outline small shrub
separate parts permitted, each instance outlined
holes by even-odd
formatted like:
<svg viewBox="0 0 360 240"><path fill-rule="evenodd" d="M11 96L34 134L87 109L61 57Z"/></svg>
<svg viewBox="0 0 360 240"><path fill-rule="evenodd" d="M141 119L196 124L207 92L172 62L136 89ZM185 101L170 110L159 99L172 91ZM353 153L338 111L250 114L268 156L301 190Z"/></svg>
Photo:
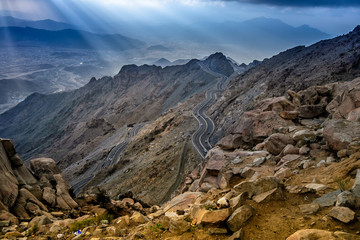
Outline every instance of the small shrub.
<svg viewBox="0 0 360 240"><path fill-rule="evenodd" d="M100 215L85 219L85 220L74 222L74 223L70 225L69 230L70 232L74 232L79 230L84 229L84 228L94 224L100 224L102 220L106 220L110 223L113 221L114 217L113 215L107 213Z"/></svg>
<svg viewBox="0 0 360 240"><path fill-rule="evenodd" d="M98 189L99 191L96 195L96 199L98 203L102 206L108 203L110 203L110 198L106 193L104 190Z"/></svg>
<svg viewBox="0 0 360 240"><path fill-rule="evenodd" d="M349 179L341 179L337 178L336 180L335 178L335 181L337 184L339 188L342 192L348 190L349 188Z"/></svg>
<svg viewBox="0 0 360 240"><path fill-rule="evenodd" d="M166 230L164 226L161 225L163 224L158 223L155 225L153 225L148 228L152 231L158 232L161 232Z"/></svg>
<svg viewBox="0 0 360 240"><path fill-rule="evenodd" d="M186 215L184 218L185 221L188 222L192 222L192 218L191 220L190 215Z"/></svg>
<svg viewBox="0 0 360 240"><path fill-rule="evenodd" d="M26 236L29 236L36 235L37 231L38 233L39 228L38 224L36 224L33 226L27 231Z"/></svg>
<svg viewBox="0 0 360 240"><path fill-rule="evenodd" d="M212 204L204 204L202 207L207 210L216 210L217 209L216 206L215 206Z"/></svg>

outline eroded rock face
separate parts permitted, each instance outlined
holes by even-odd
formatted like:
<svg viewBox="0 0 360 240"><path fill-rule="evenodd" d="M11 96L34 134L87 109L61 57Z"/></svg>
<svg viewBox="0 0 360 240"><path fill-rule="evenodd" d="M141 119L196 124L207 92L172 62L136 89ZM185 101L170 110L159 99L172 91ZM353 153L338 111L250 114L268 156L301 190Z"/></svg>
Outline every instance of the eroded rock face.
<svg viewBox="0 0 360 240"><path fill-rule="evenodd" d="M58 207L66 209L71 209L77 207L77 203L73 200L69 194L69 187L61 175L60 170L53 159L45 158L35 159L31 161L31 168L36 175L34 176L26 167L17 153L11 140L7 139L0 139L0 210L9 211L21 220L29 220L34 216L42 215L48 211L49 207ZM47 207L44 203L48 203ZM6 215L4 212L2 215Z"/></svg>
<svg viewBox="0 0 360 240"><path fill-rule="evenodd" d="M241 141L244 143L258 143L262 141L269 136L275 131L273 130L279 129L283 127L294 125L292 121L283 119L277 112L273 111L267 111L263 112L259 110L253 110L255 111L245 112L243 115L234 125L234 129L232 132L233 134L237 134L241 136Z"/></svg>
<svg viewBox="0 0 360 240"><path fill-rule="evenodd" d="M324 137L326 140L328 146L332 149L338 151L347 148L351 142L360 136L360 122L351 122L347 120L343 119L333 119L326 121L325 126L323 133Z"/></svg>

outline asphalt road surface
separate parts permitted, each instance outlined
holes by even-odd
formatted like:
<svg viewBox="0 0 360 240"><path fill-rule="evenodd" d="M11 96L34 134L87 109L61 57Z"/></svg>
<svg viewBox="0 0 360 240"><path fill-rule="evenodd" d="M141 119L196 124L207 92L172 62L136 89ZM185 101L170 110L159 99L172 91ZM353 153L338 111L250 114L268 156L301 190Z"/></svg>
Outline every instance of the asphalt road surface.
<svg viewBox="0 0 360 240"><path fill-rule="evenodd" d="M210 142L210 138L213 133L215 129L215 125L211 118L207 116L205 112L211 105L215 101L216 97L216 93L222 90L228 78L224 75L211 70L205 66L199 64L203 70L215 76L221 78L216 85L215 89L211 89L205 93L205 99L196 106L194 108L192 113L199 123L199 127L192 137L192 143L194 147L201 157L204 158L209 150L213 147Z"/></svg>

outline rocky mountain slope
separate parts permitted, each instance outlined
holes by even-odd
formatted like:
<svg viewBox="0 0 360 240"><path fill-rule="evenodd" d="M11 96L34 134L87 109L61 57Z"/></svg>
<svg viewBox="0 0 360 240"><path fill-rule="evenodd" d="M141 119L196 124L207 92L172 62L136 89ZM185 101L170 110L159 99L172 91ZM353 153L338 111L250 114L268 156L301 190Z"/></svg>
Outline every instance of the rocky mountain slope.
<svg viewBox="0 0 360 240"><path fill-rule="evenodd" d="M286 90L291 90L298 91L311 86L324 84L339 81L348 81L360 76L360 27L358 26L350 33L332 39L321 41L308 47L301 46L290 49L263 61L255 67L245 72L230 82L228 88L209 111L213 119L217 121L219 127L217 135L222 137L224 133L231 131L231 125L247 110L254 108L256 102L267 97L280 96L284 94Z"/></svg>

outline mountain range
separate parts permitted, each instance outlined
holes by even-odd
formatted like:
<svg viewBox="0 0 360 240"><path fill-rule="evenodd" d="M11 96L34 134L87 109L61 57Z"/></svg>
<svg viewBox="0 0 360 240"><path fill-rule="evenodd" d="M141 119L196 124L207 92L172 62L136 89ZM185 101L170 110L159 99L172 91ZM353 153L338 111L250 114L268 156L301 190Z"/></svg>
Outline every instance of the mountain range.
<svg viewBox="0 0 360 240"><path fill-rule="evenodd" d="M57 31L52 31L27 27L0 27L0 46L3 47L28 46L32 47L36 46L41 47L60 47L65 48L88 49L105 49L119 51L129 49L138 48L145 45L143 42L117 34L107 35L96 34L84 31L68 29Z"/></svg>
<svg viewBox="0 0 360 240"><path fill-rule="evenodd" d="M209 107L207 113L214 121L217 128L210 141L214 144L231 131L244 112L253 108L255 103L267 97L281 96L286 89L301 90L309 86L339 81L347 81L359 76L360 43L360 27L356 27L353 31L346 35L317 43L308 47L302 46L290 49L262 62L257 62L243 73L234 73L232 62L219 52L202 61L193 60L183 65L162 68L148 65L138 66L132 65L124 66L116 76L93 79L85 86L77 90L49 95L33 94L14 108L0 115L0 135L14 139L18 150L25 160L35 156L52 156L64 170L65 177L74 186L83 175L93 171L94 163L104 162L112 148L128 135L128 126L135 124L145 124L144 129L130 141L119 161L110 167L97 169L98 173L88 184L88 188L92 186L101 186L108 190L112 197L129 189L138 197L147 202L158 203L167 200L180 185L178 178L184 179L184 172L189 170L201 161L191 148L191 134L196 130L197 122L192 115L192 108L203 99L205 91L215 86L222 74L229 77L228 87ZM167 168L158 166L174 167L174 173L166 172ZM134 181L143 182L143 185L135 185ZM110 136L118 136L110 141ZM140 173L134 178L134 172Z"/></svg>
<svg viewBox="0 0 360 240"><path fill-rule="evenodd" d="M79 28L73 25L67 23L55 21L50 19L47 19L35 21L16 18L15 18L11 16L0 16L0 27L27 27L41 29L47 30L56 31L67 29L79 29Z"/></svg>

